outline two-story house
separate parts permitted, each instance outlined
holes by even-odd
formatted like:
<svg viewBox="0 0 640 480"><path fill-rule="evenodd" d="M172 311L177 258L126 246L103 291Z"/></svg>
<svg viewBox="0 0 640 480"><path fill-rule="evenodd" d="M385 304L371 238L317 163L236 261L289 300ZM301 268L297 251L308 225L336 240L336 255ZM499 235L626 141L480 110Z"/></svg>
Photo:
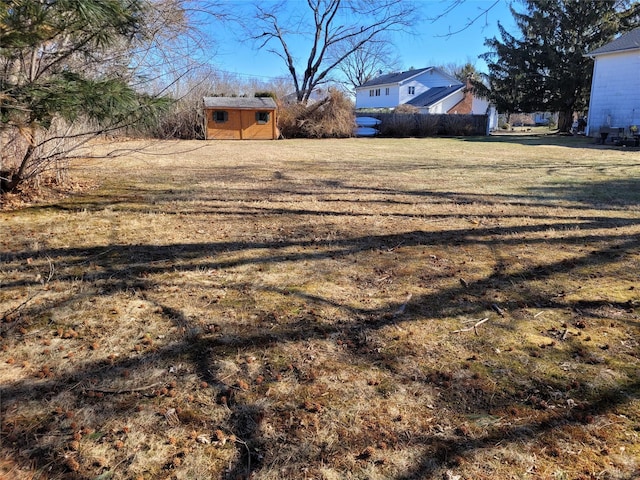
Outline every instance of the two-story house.
<svg viewBox="0 0 640 480"><path fill-rule="evenodd" d="M377 108L386 108L393 109L402 104L414 105L421 113L438 114L458 113L463 114L487 114L489 107L489 101L474 96L470 88L454 77L435 67L429 67L420 69L384 74L370 80L356 88L356 109Z"/></svg>

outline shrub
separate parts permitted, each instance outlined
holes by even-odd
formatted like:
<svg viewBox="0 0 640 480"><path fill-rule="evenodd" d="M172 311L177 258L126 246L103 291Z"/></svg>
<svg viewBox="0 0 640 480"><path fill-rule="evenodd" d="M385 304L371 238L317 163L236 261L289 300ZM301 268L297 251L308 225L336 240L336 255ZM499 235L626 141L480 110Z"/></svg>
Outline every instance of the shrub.
<svg viewBox="0 0 640 480"><path fill-rule="evenodd" d="M416 136L421 137L425 137L437 135L439 128L440 119L439 115L416 115Z"/></svg>
<svg viewBox="0 0 640 480"><path fill-rule="evenodd" d="M408 104L401 104L393 110L393 113L398 114L418 114L420 110L416 107L412 105Z"/></svg>
<svg viewBox="0 0 640 480"><path fill-rule="evenodd" d="M163 139L204 139L204 116L202 104L202 97L189 96L177 101L169 112L161 118L158 124L149 134L153 137ZM144 136L146 132L137 132L138 135Z"/></svg>
<svg viewBox="0 0 640 480"><path fill-rule="evenodd" d="M456 136L461 136L474 134L473 133L474 128L472 123L470 123L469 116L463 115L450 114L444 116L443 127L443 134L447 135Z"/></svg>
<svg viewBox="0 0 640 480"><path fill-rule="evenodd" d="M333 89L329 89L327 97L321 101L308 105L297 103L281 106L278 118L278 126L283 137L288 138L340 138L352 136L355 122L352 102L340 91Z"/></svg>
<svg viewBox="0 0 640 480"><path fill-rule="evenodd" d="M394 113L390 115L385 115L379 128L380 134L383 136L399 138L415 136L416 130L416 119L417 115L413 114Z"/></svg>

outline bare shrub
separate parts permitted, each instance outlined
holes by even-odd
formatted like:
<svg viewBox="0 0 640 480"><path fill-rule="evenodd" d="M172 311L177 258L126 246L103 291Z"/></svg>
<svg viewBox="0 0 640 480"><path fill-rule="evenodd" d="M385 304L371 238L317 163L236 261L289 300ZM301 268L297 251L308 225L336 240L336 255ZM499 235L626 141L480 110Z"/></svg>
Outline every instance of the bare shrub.
<svg viewBox="0 0 640 480"><path fill-rule="evenodd" d="M416 115L416 136L421 137L434 136L438 133L440 122L440 115L435 115L423 114L421 115Z"/></svg>
<svg viewBox="0 0 640 480"><path fill-rule="evenodd" d="M443 135L460 136L472 135L474 132L474 126L469 115L463 115L450 114L443 117Z"/></svg>
<svg viewBox="0 0 640 480"><path fill-rule="evenodd" d="M302 133L302 124L304 121L304 116L307 110L307 107L298 103L293 103L291 104L285 104L281 105L278 111L278 127L283 137L290 138L305 137Z"/></svg>
<svg viewBox="0 0 640 480"><path fill-rule="evenodd" d="M19 159L22 158L27 147L27 143L25 137L19 134L18 129L14 129L0 130L0 192L7 191L10 180L14 173L19 168Z"/></svg>
<svg viewBox="0 0 640 480"><path fill-rule="evenodd" d="M396 114L418 114L420 110L416 107L412 105L408 104L402 104L395 108L393 112Z"/></svg>
<svg viewBox="0 0 640 480"><path fill-rule="evenodd" d="M203 109L202 100L205 95L199 90L193 91L188 95L175 102L171 110L160 119L159 123L150 133L154 138L169 139L204 139L204 123L205 119Z"/></svg>
<svg viewBox="0 0 640 480"><path fill-rule="evenodd" d="M399 114L394 112L393 114L379 114L375 116L381 120L379 128L381 136L398 138L411 137L423 137L441 135L460 136L485 135L487 118L483 115L428 114Z"/></svg>
<svg viewBox="0 0 640 480"><path fill-rule="evenodd" d="M395 113L390 115L385 115L379 129L382 136L394 137L398 138L409 137L415 135L416 127L416 114L397 114Z"/></svg>
<svg viewBox="0 0 640 480"><path fill-rule="evenodd" d="M93 121L79 119L74 122L68 122L56 116L47 130L37 129L30 131L21 131L17 128L7 128L0 136L2 148L0 166L0 193L10 191L10 185L18 171L22 180L18 190L23 192L37 189L42 185L61 185L67 181L69 176L69 161L83 155L82 149L89 140L95 138L97 128ZM24 158L28 155L31 160L25 163Z"/></svg>
<svg viewBox="0 0 640 480"><path fill-rule="evenodd" d="M329 88L328 95L325 99L310 105L305 105L298 103L282 106L279 111L278 125L283 137L288 138L342 138L352 136L355 120L352 102L340 91Z"/></svg>
<svg viewBox="0 0 640 480"><path fill-rule="evenodd" d="M455 136L459 135L463 135L463 130L467 124L457 115L449 115L443 119L444 135L451 135Z"/></svg>

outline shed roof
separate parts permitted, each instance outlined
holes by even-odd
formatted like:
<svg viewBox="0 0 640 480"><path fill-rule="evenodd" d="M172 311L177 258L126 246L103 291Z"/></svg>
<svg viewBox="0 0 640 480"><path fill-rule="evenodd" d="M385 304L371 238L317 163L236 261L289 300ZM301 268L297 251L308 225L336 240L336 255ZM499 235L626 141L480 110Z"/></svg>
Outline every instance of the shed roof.
<svg viewBox="0 0 640 480"><path fill-rule="evenodd" d="M439 101L460 90L466 87L464 84L456 84L456 85L433 87L409 101L408 104L418 107L428 107Z"/></svg>
<svg viewBox="0 0 640 480"><path fill-rule="evenodd" d="M269 97L204 97L204 107L209 108L247 109L252 110L258 109L275 110L276 108L276 104L273 98Z"/></svg>
<svg viewBox="0 0 640 480"><path fill-rule="evenodd" d="M640 49L640 27L624 34L607 44L588 53L587 56L594 56L611 53L615 53L628 50Z"/></svg>

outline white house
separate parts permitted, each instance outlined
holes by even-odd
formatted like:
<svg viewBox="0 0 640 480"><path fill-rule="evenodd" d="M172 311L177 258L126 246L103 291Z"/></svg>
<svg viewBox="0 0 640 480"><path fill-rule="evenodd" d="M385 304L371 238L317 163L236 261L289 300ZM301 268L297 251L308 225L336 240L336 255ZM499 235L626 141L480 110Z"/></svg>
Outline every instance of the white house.
<svg viewBox="0 0 640 480"><path fill-rule="evenodd" d="M428 67L401 72L397 72L381 75L368 81L356 88L356 109L377 108L387 108L392 109L403 104L407 104L417 107L420 113L431 114L474 114L481 115L490 114L490 118L498 119L488 100L474 96L466 84L461 82L454 77L435 67ZM489 128L495 128L494 124Z"/></svg>
<svg viewBox="0 0 640 480"><path fill-rule="evenodd" d="M587 54L594 59L594 66L587 122L587 135L596 136L601 127L628 128L633 125L640 126L640 28L636 28L605 45Z"/></svg>

